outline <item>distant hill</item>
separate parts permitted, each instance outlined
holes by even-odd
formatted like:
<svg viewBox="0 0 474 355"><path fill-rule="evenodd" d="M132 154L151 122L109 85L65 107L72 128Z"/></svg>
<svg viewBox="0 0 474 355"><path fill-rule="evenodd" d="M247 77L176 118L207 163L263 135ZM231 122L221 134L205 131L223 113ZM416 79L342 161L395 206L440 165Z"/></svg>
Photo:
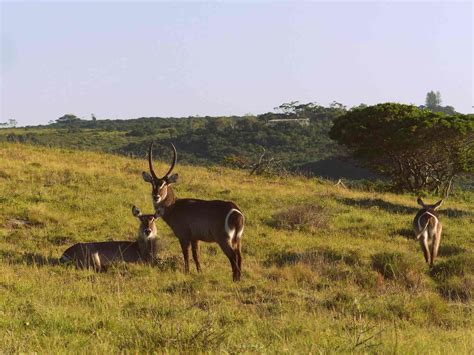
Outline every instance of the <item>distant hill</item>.
<svg viewBox="0 0 474 355"><path fill-rule="evenodd" d="M169 146L171 142L177 147L180 161L185 163L201 165L214 165L237 161L249 164L257 160L263 150L284 169L334 178L347 177L370 178L370 172L354 167L353 164L338 158L336 163L330 166L330 175L320 169L330 161L334 161L335 157L346 157L345 149L329 138L328 134L334 118L346 111L341 105L328 107L300 105L284 113L269 113L257 116L205 117L164 118L152 117L124 120L93 120L89 121L77 119L69 120L63 119L74 115L65 115L56 123L46 126L0 129L0 141L20 142L30 144L105 152L129 156L143 157L151 140L155 141L155 154L164 158L169 157Z"/></svg>

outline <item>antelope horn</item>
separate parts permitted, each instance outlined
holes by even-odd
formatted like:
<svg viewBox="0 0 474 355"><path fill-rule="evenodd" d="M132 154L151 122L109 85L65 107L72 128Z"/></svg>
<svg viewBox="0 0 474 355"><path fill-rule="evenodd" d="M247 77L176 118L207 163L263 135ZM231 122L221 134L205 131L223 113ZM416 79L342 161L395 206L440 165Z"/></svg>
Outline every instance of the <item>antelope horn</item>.
<svg viewBox="0 0 474 355"><path fill-rule="evenodd" d="M154 180L159 180L158 176L155 173L153 167L152 157L152 153L153 141L152 141L149 147L148 157L149 165L150 172Z"/></svg>
<svg viewBox="0 0 474 355"><path fill-rule="evenodd" d="M168 171L163 177L163 179L167 178L169 175L173 170L177 161L177 152L175 147L171 142L171 144L173 151L173 161Z"/></svg>

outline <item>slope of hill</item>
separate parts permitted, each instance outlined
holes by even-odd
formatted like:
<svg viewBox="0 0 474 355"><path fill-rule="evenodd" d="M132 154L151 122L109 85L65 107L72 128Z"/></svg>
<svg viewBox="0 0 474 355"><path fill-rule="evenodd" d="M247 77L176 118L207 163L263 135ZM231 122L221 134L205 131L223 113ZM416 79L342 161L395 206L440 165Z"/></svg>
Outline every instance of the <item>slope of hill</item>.
<svg viewBox="0 0 474 355"><path fill-rule="evenodd" d="M180 161L200 165L218 165L230 160L237 160L246 164L256 161L265 147L268 156L274 157L286 169L304 169L310 173L312 165L306 165L322 159L343 155L345 150L327 136L335 115L330 108L321 108L323 113L315 114L307 126L291 123L295 120L288 119L278 125L271 125L267 122L280 115L270 113L256 117L219 117L145 118L125 120L108 120L88 121L78 120L67 123L58 123L46 126L0 129L0 141L18 142L56 147L99 151L123 155L141 157L150 141L155 140L157 153L167 153L170 141L177 146L180 153ZM335 178L343 177L336 174Z"/></svg>
<svg viewBox="0 0 474 355"><path fill-rule="evenodd" d="M411 237L411 221L417 209L415 196L371 193L342 189L315 179L249 177L242 172L217 167L207 168L178 165L176 169L181 178L175 189L178 196L234 200L246 213L246 225L243 240L244 271L242 282L232 283L229 262L215 245L201 245L203 274L183 274L180 248L176 239L162 220L158 224L160 239L159 260L155 266L119 265L101 274L58 265L56 260L69 245L78 241L133 240L138 225L130 210L134 203L146 213L152 211L149 187L140 176L147 165L145 161L98 153L6 143L0 144L0 352L50 352L194 351L322 353L333 352L394 353L472 353L474 349L472 306L474 279L474 230L473 195L451 196L440 212L444 227L439 260L430 272L416 243ZM156 165L164 171L165 163Z"/></svg>

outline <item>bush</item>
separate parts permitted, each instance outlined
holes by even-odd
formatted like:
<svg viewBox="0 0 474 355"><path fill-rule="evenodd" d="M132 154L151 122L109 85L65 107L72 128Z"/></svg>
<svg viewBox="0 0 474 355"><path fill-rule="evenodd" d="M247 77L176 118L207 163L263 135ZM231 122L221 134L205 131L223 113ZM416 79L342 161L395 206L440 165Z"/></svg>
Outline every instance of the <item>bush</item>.
<svg viewBox="0 0 474 355"><path fill-rule="evenodd" d="M362 262L361 258L357 251L353 250L345 251L337 251L331 248L315 248L302 252L285 251L274 253L267 262L267 266L274 264L280 267L288 265L295 265L299 263L303 263L315 267L324 264L332 265L339 263L349 266L360 266Z"/></svg>
<svg viewBox="0 0 474 355"><path fill-rule="evenodd" d="M321 229L328 229L329 213L323 207L316 205L302 205L300 206L295 206L280 212L273 216L273 225L277 228L292 230L307 231L313 233Z"/></svg>
<svg viewBox="0 0 474 355"><path fill-rule="evenodd" d="M248 167L251 163L246 158L234 155L229 155L224 157L222 161L222 165L232 168L244 169Z"/></svg>
<svg viewBox="0 0 474 355"><path fill-rule="evenodd" d="M372 268L381 274L384 278L384 279L396 281L400 283L406 288L412 288L420 286L423 282L423 276L417 264L416 260L409 260L407 256L400 253L382 252L372 256Z"/></svg>
<svg viewBox="0 0 474 355"><path fill-rule="evenodd" d="M440 281L445 281L453 276L463 276L474 270L474 256L472 255L462 254L455 257L451 258L446 261L435 264L431 270L431 275L435 280Z"/></svg>
<svg viewBox="0 0 474 355"><path fill-rule="evenodd" d="M473 273L474 267L474 256L466 254L460 254L442 262L435 264L430 273L433 278L439 283L437 290L444 298L455 301L463 301L465 302L471 300L474 293L474 277Z"/></svg>
<svg viewBox="0 0 474 355"><path fill-rule="evenodd" d="M389 279L396 279L401 277L406 269L409 267L403 257L400 253L394 253L382 252L384 253L379 253L372 256L372 267L381 274L384 278Z"/></svg>
<svg viewBox="0 0 474 355"><path fill-rule="evenodd" d="M466 302L471 300L474 292L474 278L471 276L460 278L462 277L455 276L443 282L438 286L438 290L443 297L450 300L457 301L461 301Z"/></svg>
<svg viewBox="0 0 474 355"><path fill-rule="evenodd" d="M356 309L356 299L352 294L345 291L339 291L334 294L331 294L324 302L323 300L323 305L328 309L336 312L345 314L347 312L353 313Z"/></svg>
<svg viewBox="0 0 474 355"><path fill-rule="evenodd" d="M447 188L451 177L472 172L474 156L469 146L474 136L474 120L472 116L459 114L451 116L420 109L413 105L406 105L391 103L385 103L367 107L354 109L335 119L334 124L330 131L330 137L351 150L354 157L363 159L367 165L379 173L390 177L397 190L421 191L425 190L438 192L442 187ZM419 145L419 141L431 141L430 145ZM442 140L436 138L443 136Z"/></svg>

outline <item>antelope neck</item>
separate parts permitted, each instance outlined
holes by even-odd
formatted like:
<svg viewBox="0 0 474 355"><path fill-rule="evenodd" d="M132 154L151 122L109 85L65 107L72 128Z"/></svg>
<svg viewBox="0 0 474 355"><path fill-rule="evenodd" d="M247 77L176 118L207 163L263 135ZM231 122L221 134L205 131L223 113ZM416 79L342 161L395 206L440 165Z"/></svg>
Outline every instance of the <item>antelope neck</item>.
<svg viewBox="0 0 474 355"><path fill-rule="evenodd" d="M177 199L173 190L171 187L168 187L167 194L166 198L160 203L160 207L164 208L163 209L163 214L162 218L167 222L168 222L168 217L172 210Z"/></svg>

